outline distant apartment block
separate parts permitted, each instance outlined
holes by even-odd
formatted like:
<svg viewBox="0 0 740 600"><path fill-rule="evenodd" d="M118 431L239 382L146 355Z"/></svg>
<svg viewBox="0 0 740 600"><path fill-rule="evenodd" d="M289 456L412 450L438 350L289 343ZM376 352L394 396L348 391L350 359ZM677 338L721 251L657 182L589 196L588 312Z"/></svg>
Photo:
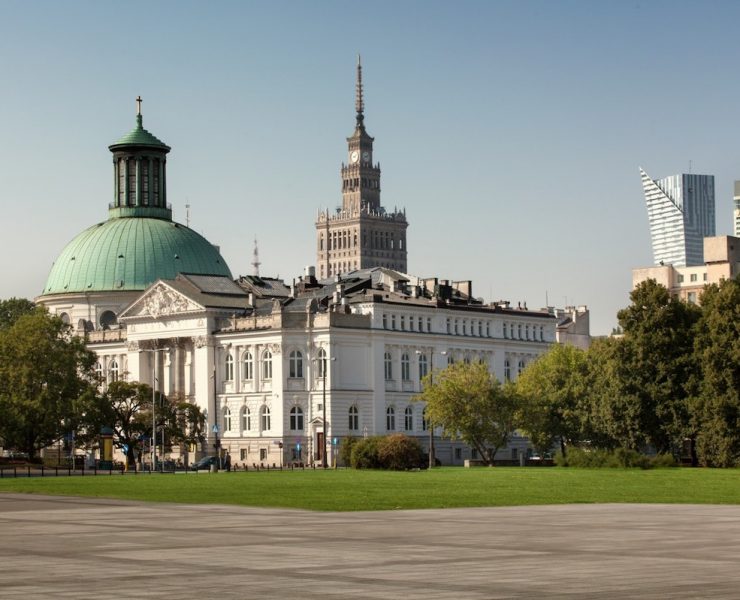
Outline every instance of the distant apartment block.
<svg viewBox="0 0 740 600"><path fill-rule="evenodd" d="M647 207L654 260L655 265L672 265L677 268L704 264L703 239L715 235L715 205L714 176L710 175L682 174L654 180L641 167L640 172Z"/></svg>
<svg viewBox="0 0 740 600"><path fill-rule="evenodd" d="M735 180L734 185L734 237L740 237L740 181Z"/></svg>
<svg viewBox="0 0 740 600"><path fill-rule="evenodd" d="M642 268L637 268L632 270L633 290L640 282L650 279L654 279L669 290L671 294L689 302L699 303L703 285L718 283L722 280L735 277L740 271L740 238L731 236L706 237L703 242L703 251L705 264L680 267L671 264Z"/></svg>

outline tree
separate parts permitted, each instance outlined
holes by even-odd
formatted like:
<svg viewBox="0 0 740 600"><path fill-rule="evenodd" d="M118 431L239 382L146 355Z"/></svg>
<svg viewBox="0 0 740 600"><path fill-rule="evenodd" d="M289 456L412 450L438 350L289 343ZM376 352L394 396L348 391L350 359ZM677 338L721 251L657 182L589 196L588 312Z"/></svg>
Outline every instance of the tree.
<svg viewBox="0 0 740 600"><path fill-rule="evenodd" d="M69 335L69 328L59 318L51 316L44 310L39 309L19 315L8 328L0 331L0 436L4 446L26 452L32 460L39 450L56 442L64 435L79 428L84 421L87 408L95 395L93 366L95 362L94 355L85 348L84 341L78 337Z"/></svg>
<svg viewBox="0 0 740 600"><path fill-rule="evenodd" d="M696 328L695 349L696 360L701 370L696 416L698 456L702 464L709 466L737 466L740 462L740 277L706 287L701 297L702 314Z"/></svg>
<svg viewBox="0 0 740 600"><path fill-rule="evenodd" d="M514 428L515 394L513 385L502 386L490 373L486 364L482 363L469 364L462 362L453 364L435 375L432 383L431 373L423 379L423 392L414 399L426 402L426 415L432 425L442 427L444 437L452 439L460 439L477 450L480 456L489 464L493 464L495 454L499 448L505 445Z"/></svg>
<svg viewBox="0 0 740 600"><path fill-rule="evenodd" d="M110 384L100 399L94 420L96 424L95 433L104 425L113 429L113 442L116 447L125 451L127 467L134 467L136 455L142 453L144 440L151 439L152 429L157 428L157 444L164 432L165 445L201 443L205 438L205 416L198 406L176 395L169 398L157 392L155 396L154 424L152 417L152 391L149 385L137 382L115 381Z"/></svg>
<svg viewBox="0 0 740 600"><path fill-rule="evenodd" d="M584 428L584 416L586 401L586 373L587 369L586 352L569 345L554 344L550 350L528 366L518 378L515 386L520 403L517 413L517 425L524 431L537 451L542 455L550 451L556 442L560 443L561 452L565 455L567 446L582 440Z"/></svg>
<svg viewBox="0 0 740 600"><path fill-rule="evenodd" d="M693 353L693 329L701 314L698 307L670 296L669 291L651 278L639 284L630 294L632 304L618 313L619 324L624 329L624 336L618 347L619 359L623 365L619 375L628 377L621 382L626 399L632 399L646 439L659 452L676 452L683 444L683 439L697 436L691 417L691 384L696 366Z"/></svg>
<svg viewBox="0 0 740 600"><path fill-rule="evenodd" d="M612 449L616 447L634 450L641 450L647 442L643 427L642 411L640 398L628 390L630 374L623 357L624 346L622 338L605 338L594 341L587 353L587 369L586 378L590 401L585 412L584 438L589 440L591 446Z"/></svg>
<svg viewBox="0 0 740 600"><path fill-rule="evenodd" d="M151 437L152 420L147 418L147 410L150 416L152 398L151 389L148 385L136 382L118 381L110 382L106 392L102 394L95 419L96 425L92 432L95 436L101 426L110 427L113 431L113 442L115 447L125 451L127 467L134 467L136 460L136 455L141 452L141 446L146 433Z"/></svg>
<svg viewBox="0 0 740 600"><path fill-rule="evenodd" d="M34 312L37 308L34 303L26 299L13 297L7 300L0 301L0 330L4 330L9 328L17 321L20 316Z"/></svg>

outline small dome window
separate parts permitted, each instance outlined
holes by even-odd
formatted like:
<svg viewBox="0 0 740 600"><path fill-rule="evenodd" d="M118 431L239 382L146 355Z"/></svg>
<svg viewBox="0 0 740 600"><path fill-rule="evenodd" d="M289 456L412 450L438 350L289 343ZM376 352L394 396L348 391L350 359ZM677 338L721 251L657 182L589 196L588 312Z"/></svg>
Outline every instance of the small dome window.
<svg viewBox="0 0 740 600"><path fill-rule="evenodd" d="M100 326L104 329L109 329L113 326L117 324L117 317L113 311L107 310L102 313L99 320Z"/></svg>

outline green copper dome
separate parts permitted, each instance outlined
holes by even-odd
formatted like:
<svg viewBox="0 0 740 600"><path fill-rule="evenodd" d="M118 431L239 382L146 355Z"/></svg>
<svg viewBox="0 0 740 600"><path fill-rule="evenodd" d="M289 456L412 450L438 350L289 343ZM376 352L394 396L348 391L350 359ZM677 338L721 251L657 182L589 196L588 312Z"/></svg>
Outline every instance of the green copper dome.
<svg viewBox="0 0 740 600"><path fill-rule="evenodd" d="M153 218L140 217L136 218L114 218L89 228L77 236L64 249L52 267L42 295L88 292L144 290L159 278L174 279L178 273L189 273L232 277L230 270L217 249L199 234L187 227L168 220Z"/></svg>

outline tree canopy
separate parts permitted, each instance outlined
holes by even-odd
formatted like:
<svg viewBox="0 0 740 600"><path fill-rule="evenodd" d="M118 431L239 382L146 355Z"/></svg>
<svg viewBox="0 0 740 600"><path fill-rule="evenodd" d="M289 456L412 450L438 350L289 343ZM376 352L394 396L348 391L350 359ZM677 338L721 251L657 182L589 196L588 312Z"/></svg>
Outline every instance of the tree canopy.
<svg viewBox="0 0 740 600"><path fill-rule="evenodd" d="M8 329L17 321L20 316L34 312L37 308L34 303L29 300L22 298L16 298L14 297L7 300L0 301L0 330Z"/></svg>
<svg viewBox="0 0 740 600"><path fill-rule="evenodd" d="M84 420L89 405L95 395L95 381L93 371L94 355L86 349L83 339L69 335L69 328L59 318L51 316L43 309L27 309L21 302L21 313L10 326L0 330L0 437L4 446L28 453L32 459L39 450L56 442L66 434L76 430Z"/></svg>
<svg viewBox="0 0 740 600"><path fill-rule="evenodd" d="M423 392L415 398L426 403L426 417L432 426L441 426L443 436L452 439L460 439L477 450L479 454L487 463L492 464L497 450L505 445L514 428L515 396L512 385L503 386L489 371L486 363L475 363L471 364L460 362L448 366L445 370L427 375L423 381Z"/></svg>
<svg viewBox="0 0 740 600"><path fill-rule="evenodd" d="M562 453L566 453L566 446L581 440L584 432L584 409L588 399L588 391L584 381L587 368L586 352L572 346L556 344L550 350L528 366L516 381L515 385L519 400L517 422L537 451L543 455L551 450L555 444L559 443Z"/></svg>

